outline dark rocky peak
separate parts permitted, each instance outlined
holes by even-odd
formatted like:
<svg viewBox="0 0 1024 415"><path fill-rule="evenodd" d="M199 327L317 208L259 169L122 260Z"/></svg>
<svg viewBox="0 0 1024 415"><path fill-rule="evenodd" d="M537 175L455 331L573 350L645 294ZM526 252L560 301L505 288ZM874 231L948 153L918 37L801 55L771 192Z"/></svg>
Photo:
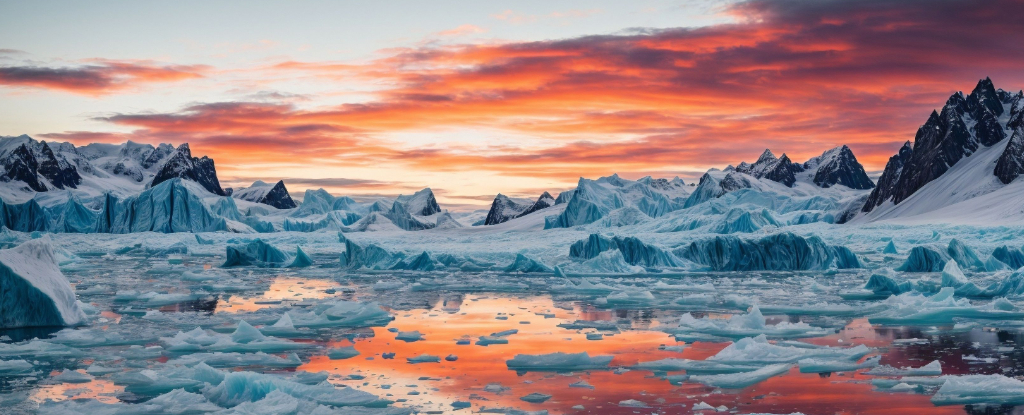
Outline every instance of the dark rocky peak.
<svg viewBox="0 0 1024 415"><path fill-rule="evenodd" d="M775 161L777 159L773 153L769 149L765 149L763 153L759 157L755 163L756 164L763 164L769 162Z"/></svg>
<svg viewBox="0 0 1024 415"><path fill-rule="evenodd" d="M972 104L976 102L983 108L986 109L996 116L1002 115L1004 110L1003 105L991 80L987 77L979 82L969 96L972 100Z"/></svg>
<svg viewBox="0 0 1024 415"><path fill-rule="evenodd" d="M81 184L82 178L75 167L66 161L57 157L47 143L44 140L41 144L40 152L42 156L38 158L38 174L49 180L50 184L59 189L74 188Z"/></svg>
<svg viewBox="0 0 1024 415"><path fill-rule="evenodd" d="M192 157L188 143L184 143L171 153L164 162L148 187L155 186L165 181L175 178L183 178L197 183L212 193L222 196L226 195L218 180L213 160L205 156L201 158Z"/></svg>
<svg viewBox="0 0 1024 415"><path fill-rule="evenodd" d="M533 206L534 204L527 200L520 199L516 200L499 193L494 199L483 224L486 225L494 225L502 223L515 218Z"/></svg>
<svg viewBox="0 0 1024 415"><path fill-rule="evenodd" d="M876 186L866 174L864 169L848 146L843 145L826 151L821 155L806 162L803 166L806 170L814 169L815 173L812 180L818 187L827 188L839 184L855 189L870 189Z"/></svg>
<svg viewBox="0 0 1024 415"><path fill-rule="evenodd" d="M54 188L58 189L75 188L81 183L82 179L75 166L64 159L65 156L55 153L46 141L38 142L26 135L15 137L4 137L0 152L2 156L0 163L4 169L0 176L0 181L8 182L13 181L22 181L31 189L38 192L44 192ZM70 152L75 148L69 145Z"/></svg>
<svg viewBox="0 0 1024 415"><path fill-rule="evenodd" d="M147 157L142 160L141 166L147 169L159 163L174 152L175 148L170 144L162 143L148 153Z"/></svg>
<svg viewBox="0 0 1024 415"><path fill-rule="evenodd" d="M544 192L537 200L536 202L524 211L515 217L521 217L555 205L555 199L548 192Z"/></svg>
<svg viewBox="0 0 1024 415"><path fill-rule="evenodd" d="M802 166L791 161L785 153L773 163L766 165L758 178L764 178L784 184L792 188L796 181L795 174L803 171Z"/></svg>
<svg viewBox="0 0 1024 415"><path fill-rule="evenodd" d="M896 192L896 188L905 166L909 161L913 153L911 142L907 141L899 150L897 154L890 157L875 187L870 194L862 210L865 212L869 212L887 200L891 199Z"/></svg>
<svg viewBox="0 0 1024 415"><path fill-rule="evenodd" d="M260 203L263 203L281 209L289 209L296 208L297 204L294 202L285 186L283 180L280 180L273 186Z"/></svg>

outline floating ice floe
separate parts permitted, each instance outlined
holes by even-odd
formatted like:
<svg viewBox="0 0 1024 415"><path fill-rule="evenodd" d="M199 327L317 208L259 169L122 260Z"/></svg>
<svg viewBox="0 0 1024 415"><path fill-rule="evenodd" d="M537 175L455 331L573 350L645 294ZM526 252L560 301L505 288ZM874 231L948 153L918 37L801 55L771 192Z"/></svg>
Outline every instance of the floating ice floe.
<svg viewBox="0 0 1024 415"><path fill-rule="evenodd" d="M230 335L215 333L210 333L199 328L194 329L188 332L179 332L173 337L160 338L167 351L176 354L183 354L199 352L238 352L242 353L253 352L278 353L314 347L313 344L296 342L289 340L266 336L243 320L240 320L235 331Z"/></svg>
<svg viewBox="0 0 1024 415"><path fill-rule="evenodd" d="M759 368L755 370L747 372L710 375L694 375L690 376L689 380L695 382L704 384L710 386L726 389L739 389L756 384L775 376L788 372L792 365L790 364L774 364Z"/></svg>
<svg viewBox="0 0 1024 415"><path fill-rule="evenodd" d="M512 359L506 361L507 366L510 370L523 371L549 371L564 372L580 370L594 370L607 369L613 357L609 355L597 356L591 357L587 352L573 353L556 352L555 353L536 355L518 354Z"/></svg>
<svg viewBox="0 0 1024 415"><path fill-rule="evenodd" d="M890 309L870 316L869 321L874 324L934 325L941 324L951 324L957 318L988 320L1007 320L1024 318L1024 312L1018 311L1014 305L1005 299L1000 298L983 305L973 305L969 299L955 299L954 294L954 288L945 287L931 297L916 293L907 293L891 297L884 302Z"/></svg>
<svg viewBox="0 0 1024 415"><path fill-rule="evenodd" d="M874 368L878 366L881 356L875 356L865 360L864 362L858 363L855 361L848 361L811 358L798 360L799 369L801 373L821 373L854 371L869 368Z"/></svg>
<svg viewBox="0 0 1024 415"><path fill-rule="evenodd" d="M943 384L930 400L936 405L959 405L982 404L1005 405L1017 405L1024 404L1024 382L1001 375L966 375L962 376L947 376Z"/></svg>
<svg viewBox="0 0 1024 415"><path fill-rule="evenodd" d="M689 313L684 314L680 319L677 327L662 329L665 331L676 336L677 340L685 340L691 335L697 335L689 338L706 340L708 336L730 339L737 339L762 335L776 339L799 338L825 336L835 331L813 327L803 322L793 323L785 321L772 325L766 324L766 320L758 307L754 305L749 314L735 315L727 320L721 319L703 318L699 319L695 318Z"/></svg>
<svg viewBox="0 0 1024 415"><path fill-rule="evenodd" d="M864 373L868 375L879 376L937 376L942 374L941 361L935 360L923 366L915 368L913 367L904 367L898 368L886 365L876 367Z"/></svg>
<svg viewBox="0 0 1024 415"><path fill-rule="evenodd" d="M381 308L379 304L375 302L364 303L351 301L325 301L317 303L310 311L305 313L293 311L289 313L294 328L309 328L313 329L369 327L382 326L386 325L393 320L393 316Z"/></svg>

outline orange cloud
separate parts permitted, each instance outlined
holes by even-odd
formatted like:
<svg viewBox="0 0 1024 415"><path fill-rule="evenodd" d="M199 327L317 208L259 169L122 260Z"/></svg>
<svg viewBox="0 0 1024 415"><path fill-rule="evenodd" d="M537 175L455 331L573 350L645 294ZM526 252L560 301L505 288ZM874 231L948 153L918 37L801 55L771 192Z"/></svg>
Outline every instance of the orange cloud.
<svg viewBox="0 0 1024 415"><path fill-rule="evenodd" d="M620 35L598 35L551 41L429 46L388 50L386 57L362 64L339 62L284 62L263 70L330 81L358 79L379 86L374 101L300 110L284 104L230 102L195 105L173 113L115 114L101 120L138 129L136 134L153 139L201 141L221 166L282 160L282 154L311 156L328 163L343 163L433 172L469 171L529 177L556 177L568 182L581 175L593 176L625 171L686 172L754 159L766 146L800 161L839 144L849 144L869 170L879 170L887 159L952 92L973 87L977 79L990 75L1000 87L1024 86L1024 2L1009 0L986 2L801 2L761 0L742 3L729 9L738 22L707 27L639 30ZM492 140L411 146L394 139L395 135L426 132L438 135L466 130L491 132ZM505 146L495 146L493 137L510 136ZM515 19L514 11L495 18Z"/></svg>

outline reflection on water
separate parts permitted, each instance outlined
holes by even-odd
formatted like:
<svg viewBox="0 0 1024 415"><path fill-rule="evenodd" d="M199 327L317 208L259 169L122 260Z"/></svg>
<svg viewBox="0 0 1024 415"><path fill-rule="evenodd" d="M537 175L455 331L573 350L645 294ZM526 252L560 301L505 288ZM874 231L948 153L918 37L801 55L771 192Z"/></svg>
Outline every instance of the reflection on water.
<svg viewBox="0 0 1024 415"><path fill-rule="evenodd" d="M100 311L90 328L148 337L139 347L160 344L159 339L200 326L218 333L231 333L240 318L259 328L276 323L285 309L303 313L328 300L375 301L396 317L384 327L332 329L293 339L318 346L297 352L303 363L296 371L328 371L332 383L366 391L420 411L451 411L455 402L469 402L473 412L499 407L573 414L689 413L694 404L726 405L732 413L879 414L1000 414L1023 413L1019 408L996 406L933 406L929 394L884 392L875 388L864 371L824 374L800 373L795 366L788 372L740 390L724 390L692 382L672 383L665 376L677 374L627 369L640 362L671 358L703 360L725 348L729 342L679 342L659 329L676 323L685 311L698 318L727 319L733 316L728 307L610 307L589 296L489 292L485 290L413 290L397 275L339 275L327 269L314 277L270 270L242 270L217 283L249 288L206 292L207 281L187 282L140 273L115 282L90 274L84 287L109 285L109 290L94 289L82 299ZM837 330L833 335L799 340L818 345L843 346L863 344L875 350L863 359L881 355L881 365L918 367L939 359L945 374L985 374L1024 375L1023 334L1011 328L993 329L988 326L912 327L871 325L866 318L842 318L800 315L768 315L768 324L805 322ZM117 356L129 346L88 348L87 359L54 361L37 377L0 378L0 392L29 391L34 401L92 397L106 402L132 398L103 376L88 383L55 385L48 379L65 369L82 370L95 360L126 371L158 366L166 357L127 361ZM518 372L507 369L506 361L519 354L543 354L557 352L614 356L609 369L566 373ZM115 291L125 290L202 293L196 299L148 308L141 302L119 303L113 299ZM7 344L31 337L52 337L56 329L27 329L1 332ZM732 281L713 281L752 298L760 289L786 299L785 289L735 286ZM507 336L508 344L476 345L478 338L509 330L519 330ZM344 360L329 360L328 350L352 345L361 354ZM397 332L421 332L423 340L408 342L396 339ZM440 357L439 363L409 363L407 359L425 354ZM573 329L559 326L579 321L600 322L595 328ZM534 392L552 396L541 404L519 399ZM647 409L619 406L626 400L640 401Z"/></svg>

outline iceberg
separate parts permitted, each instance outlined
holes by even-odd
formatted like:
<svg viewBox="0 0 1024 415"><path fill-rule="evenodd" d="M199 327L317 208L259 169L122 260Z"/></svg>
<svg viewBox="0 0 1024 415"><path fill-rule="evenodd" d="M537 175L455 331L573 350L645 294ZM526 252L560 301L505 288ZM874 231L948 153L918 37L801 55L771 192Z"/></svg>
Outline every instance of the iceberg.
<svg viewBox="0 0 1024 415"><path fill-rule="evenodd" d="M625 262L631 265L651 268L658 267L681 267L685 264L672 254L660 248L645 243L634 237L615 237L609 238L596 234L592 234L585 240L580 240L570 246L570 258L592 259L598 257L603 251L616 250L621 253Z"/></svg>
<svg viewBox="0 0 1024 415"><path fill-rule="evenodd" d="M514 261L503 269L504 272L513 273L524 273L547 272L553 272L552 268L536 260L521 254L516 254Z"/></svg>
<svg viewBox="0 0 1024 415"><path fill-rule="evenodd" d="M0 291L3 295L0 299L0 328L40 327L47 326L72 326L84 322L86 317L75 297L74 290L59 269L49 238L30 240L12 249L0 250Z"/></svg>
<svg viewBox="0 0 1024 415"><path fill-rule="evenodd" d="M364 247L357 244L350 239L345 239L345 252L341 257L341 265L350 269L358 269L363 268L381 270L391 269L397 265L405 256L400 253L392 253L376 245L370 244Z"/></svg>
<svg viewBox="0 0 1024 415"><path fill-rule="evenodd" d="M198 184L176 178L161 183L134 196L125 199L112 206L114 212L101 212L100 216L112 217L109 233L130 233L151 231L164 233L181 232L197 233L229 230L225 219L215 214L204 203L198 194L205 191Z"/></svg>
<svg viewBox="0 0 1024 415"><path fill-rule="evenodd" d="M906 261L896 270L906 272L939 272L951 258L947 253L928 247L922 246L917 246L912 248Z"/></svg>
<svg viewBox="0 0 1024 415"><path fill-rule="evenodd" d="M882 252L885 254L897 254L898 252L893 241L893 240L890 239L884 248Z"/></svg>
<svg viewBox="0 0 1024 415"><path fill-rule="evenodd" d="M734 236L719 236L696 241L673 252L678 256L708 267L714 271L740 271L763 270L786 271L861 268L860 262L850 250L844 247L826 245L819 237L813 236L805 238L789 232L784 232L756 239L744 239Z"/></svg>
<svg viewBox="0 0 1024 415"><path fill-rule="evenodd" d="M226 248L226 259L222 267L249 266L267 267L272 268L283 267L294 262L293 258L271 245L259 239L256 239L245 245L231 245Z"/></svg>
<svg viewBox="0 0 1024 415"><path fill-rule="evenodd" d="M1006 246L1002 246L993 251L992 256L1001 262L1005 264L1011 269L1015 270L1024 267L1024 254L1018 249Z"/></svg>

